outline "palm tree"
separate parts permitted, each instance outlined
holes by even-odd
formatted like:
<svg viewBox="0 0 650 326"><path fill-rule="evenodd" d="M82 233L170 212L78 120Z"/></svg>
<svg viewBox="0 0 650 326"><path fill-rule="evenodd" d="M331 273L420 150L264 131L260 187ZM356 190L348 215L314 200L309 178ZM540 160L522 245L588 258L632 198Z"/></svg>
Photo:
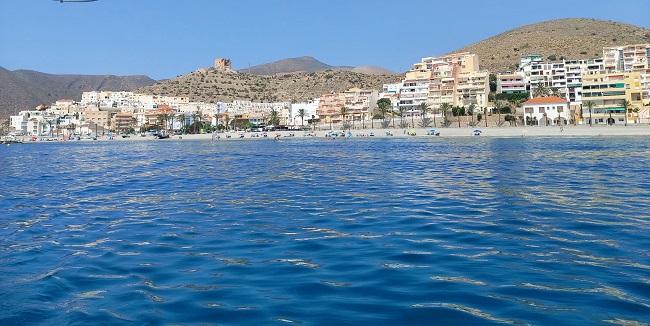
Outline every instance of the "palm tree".
<svg viewBox="0 0 650 326"><path fill-rule="evenodd" d="M272 109L270 113L269 120L269 124L274 126L278 126L280 124L279 113L277 110L273 109Z"/></svg>
<svg viewBox="0 0 650 326"><path fill-rule="evenodd" d="M301 118L301 127L304 126L304 117L306 113L304 108L302 108L298 110L298 114Z"/></svg>
<svg viewBox="0 0 650 326"><path fill-rule="evenodd" d="M553 91L546 86L547 85L541 84L534 88L533 93L533 97L546 97L551 95Z"/></svg>
<svg viewBox="0 0 650 326"><path fill-rule="evenodd" d="M430 122L427 116L428 111L430 110L430 106L424 102L419 105L419 110L421 113L421 118L422 122L421 123L422 127L426 127L428 126Z"/></svg>
<svg viewBox="0 0 650 326"><path fill-rule="evenodd" d="M341 127L343 131L345 127L345 119L347 114L347 110L345 106L343 106L340 108L341 122Z"/></svg>
<svg viewBox="0 0 650 326"><path fill-rule="evenodd" d="M448 116L447 112L451 109L451 105L448 103L443 103L442 102L441 107L443 114L444 122L444 126L447 127L448 125Z"/></svg>
<svg viewBox="0 0 650 326"><path fill-rule="evenodd" d="M633 105L627 100L626 99L623 103L623 106L625 110L625 126L627 126L628 122L628 112L629 108Z"/></svg>
<svg viewBox="0 0 650 326"><path fill-rule="evenodd" d="M471 103L468 108L468 109L467 113L471 115L471 123L473 127L474 125L474 111L476 107L477 106L473 103Z"/></svg>
<svg viewBox="0 0 650 326"><path fill-rule="evenodd" d="M503 102L499 100L498 99L495 103L495 108L497 109L498 117L498 125L501 126L501 109L503 106Z"/></svg>
<svg viewBox="0 0 650 326"><path fill-rule="evenodd" d="M593 101L586 101L585 104L589 111L589 125L592 126L592 110L595 104Z"/></svg>
<svg viewBox="0 0 650 326"><path fill-rule="evenodd" d="M401 105L398 109L399 114L400 118L400 127L403 128L404 128L403 116L405 111L406 111L406 108L402 106Z"/></svg>

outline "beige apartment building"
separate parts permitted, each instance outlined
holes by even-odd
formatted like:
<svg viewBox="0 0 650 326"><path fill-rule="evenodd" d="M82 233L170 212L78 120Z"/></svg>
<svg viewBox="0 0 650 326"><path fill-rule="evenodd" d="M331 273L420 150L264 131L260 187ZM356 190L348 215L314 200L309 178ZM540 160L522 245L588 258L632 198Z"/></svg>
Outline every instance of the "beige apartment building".
<svg viewBox="0 0 650 326"><path fill-rule="evenodd" d="M111 111L103 110L87 110L82 113L85 121L99 126L106 129L111 129Z"/></svg>
<svg viewBox="0 0 650 326"><path fill-rule="evenodd" d="M649 64L650 56L650 43L644 44L636 44L613 47L607 47L603 48L603 53L604 69L608 71L627 71L640 70L650 68Z"/></svg>
<svg viewBox="0 0 650 326"><path fill-rule="evenodd" d="M341 93L329 93L321 96L318 108L317 109L317 114L320 118L322 122L331 123L340 123L343 117L341 115L341 109L345 104L345 96Z"/></svg>
<svg viewBox="0 0 650 326"><path fill-rule="evenodd" d="M412 69L407 72L400 94L400 106L406 106L409 112L415 115L419 115L418 105L425 102L435 108L439 108L445 103L455 106L467 106L471 104L481 107L486 107L488 103L489 85L489 71L480 71L479 57L474 53L463 52L440 57L427 57L412 66Z"/></svg>
<svg viewBox="0 0 650 326"><path fill-rule="evenodd" d="M373 113L380 95L377 90L373 90L356 88L352 88L341 93L332 93L321 96L317 112L322 122L329 123L341 123L343 120L348 121L363 121L371 119ZM345 117L341 115L341 108L345 108Z"/></svg>

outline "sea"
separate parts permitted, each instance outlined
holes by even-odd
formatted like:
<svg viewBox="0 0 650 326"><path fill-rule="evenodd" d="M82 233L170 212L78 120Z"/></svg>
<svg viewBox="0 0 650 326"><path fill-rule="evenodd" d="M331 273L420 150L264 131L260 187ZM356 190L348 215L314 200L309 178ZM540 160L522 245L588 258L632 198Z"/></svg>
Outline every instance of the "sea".
<svg viewBox="0 0 650 326"><path fill-rule="evenodd" d="M650 138L641 137L551 138L470 138L245 140L241 141L119 141L22 144L0 147L0 325L555 325L647 325L650 321Z"/></svg>

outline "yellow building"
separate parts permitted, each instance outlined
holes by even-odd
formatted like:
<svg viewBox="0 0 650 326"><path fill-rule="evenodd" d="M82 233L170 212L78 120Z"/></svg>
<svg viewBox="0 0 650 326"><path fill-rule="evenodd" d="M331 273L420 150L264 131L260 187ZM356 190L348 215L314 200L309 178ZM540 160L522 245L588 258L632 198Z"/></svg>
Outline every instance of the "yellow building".
<svg viewBox="0 0 650 326"><path fill-rule="evenodd" d="M646 111L643 105L643 91L640 72L596 72L583 75L582 106L582 119L585 124L614 124L637 123L643 121L643 115L641 113ZM591 110L588 107L590 101L593 106ZM625 105L626 101L629 104L627 108L627 114Z"/></svg>

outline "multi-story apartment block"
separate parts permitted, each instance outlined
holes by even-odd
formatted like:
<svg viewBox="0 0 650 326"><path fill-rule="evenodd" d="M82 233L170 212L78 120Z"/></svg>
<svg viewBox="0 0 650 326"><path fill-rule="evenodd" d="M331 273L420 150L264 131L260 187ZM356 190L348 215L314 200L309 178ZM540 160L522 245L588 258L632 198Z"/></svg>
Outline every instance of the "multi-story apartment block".
<svg viewBox="0 0 650 326"><path fill-rule="evenodd" d="M618 124L639 122L642 118L639 114L643 105L643 90L641 86L641 75L639 71L633 72L594 72L583 75L582 94L583 107L582 114L585 123L602 124ZM588 108L588 102L594 103L591 112ZM628 104L627 113L624 104L627 100Z"/></svg>
<svg viewBox="0 0 650 326"><path fill-rule="evenodd" d="M296 103L292 103L290 107L289 114L289 120L288 124L296 126L303 126L307 124L309 120L318 119L317 110L319 106L320 100L319 98L313 100L309 100L305 102ZM304 117L300 115L301 109L304 113Z"/></svg>
<svg viewBox="0 0 650 326"><path fill-rule="evenodd" d="M607 47L603 48L604 69L608 71L625 71L640 70L650 68L649 64L650 60L650 44L634 44L632 45L628 45L616 47Z"/></svg>
<svg viewBox="0 0 650 326"><path fill-rule="evenodd" d="M393 110L396 110L398 106L399 102L399 98L400 92L402 85L402 83L391 83L389 84L384 84L382 88L382 90L379 94L379 99L386 98L390 100L392 105Z"/></svg>
<svg viewBox="0 0 650 326"><path fill-rule="evenodd" d="M332 93L321 96L317 111L318 116L326 123L339 123L343 121L354 121L367 120L371 118L374 112L379 95L377 90L362 89L356 88L352 88L344 92L338 93ZM341 108L345 108L345 116L341 115Z"/></svg>
<svg viewBox="0 0 650 326"><path fill-rule="evenodd" d="M538 56L532 56L533 60L528 56L520 59L520 64L519 71L523 73L529 85L529 91L533 94L538 87L543 86L553 90L558 94L565 98L568 98L568 92L566 74L566 70L564 62L559 62L547 63L537 60Z"/></svg>
<svg viewBox="0 0 650 326"><path fill-rule="evenodd" d="M457 76L456 97L454 102L456 105L463 106L475 105L478 107L487 107L488 103L488 95L490 91L489 86L489 71L471 71L473 72L461 73Z"/></svg>
<svg viewBox="0 0 650 326"><path fill-rule="evenodd" d="M520 72L516 72L512 73L507 73L497 74L496 77L497 88L496 91L498 93L523 93L527 92L527 83L524 74Z"/></svg>
<svg viewBox="0 0 650 326"><path fill-rule="evenodd" d="M332 92L332 93L322 95L318 106L317 113L321 120L328 123L340 123L343 119L341 114L341 109L345 104L345 96L341 93L336 93Z"/></svg>
<svg viewBox="0 0 650 326"><path fill-rule="evenodd" d="M473 104L480 106L487 106L489 90L489 72L479 70L479 57L475 54L465 52L439 57L427 57L413 65L412 69L407 72L399 93L399 107L406 107L406 114L420 116L419 104L426 103L437 109L444 103L451 105L463 106Z"/></svg>
<svg viewBox="0 0 650 326"><path fill-rule="evenodd" d="M346 110L346 120L358 121L363 120L367 120L371 118L375 108L376 108L376 103L378 99L378 91L375 90L352 88L343 93L345 103L344 103Z"/></svg>
<svg viewBox="0 0 650 326"><path fill-rule="evenodd" d="M402 82L400 89L399 98L397 109L404 108L406 115L415 115L419 113L418 106L423 103L426 103L429 95L429 89L431 80L432 72L424 67L424 64L420 63L415 65L411 70L407 72L405 78Z"/></svg>

